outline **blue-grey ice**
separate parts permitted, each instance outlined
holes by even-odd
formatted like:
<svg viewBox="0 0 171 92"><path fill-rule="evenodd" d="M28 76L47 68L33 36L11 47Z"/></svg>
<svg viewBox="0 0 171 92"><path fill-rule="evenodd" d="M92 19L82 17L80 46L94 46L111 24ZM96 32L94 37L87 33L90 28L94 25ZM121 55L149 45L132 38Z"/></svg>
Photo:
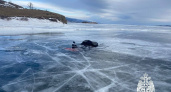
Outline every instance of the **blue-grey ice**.
<svg viewBox="0 0 171 92"><path fill-rule="evenodd" d="M171 92L171 27L151 26L140 26L105 24L76 24L72 23L65 25L61 24L61 25L57 27L53 25L47 27L45 26L35 27L30 26L25 28L22 26L18 26L18 33L11 33L7 32L0 35L0 92L136 92L137 87L139 79L146 72L151 78L153 80L156 92ZM81 50L73 52L65 49L66 48L70 48L73 41L74 41L78 44L87 39L95 41L99 43L99 47L88 50ZM3 29L12 30L8 27L4 25ZM36 29L39 33L33 33ZM28 30L25 32L20 33L20 31ZM28 31L32 29L32 32Z"/></svg>

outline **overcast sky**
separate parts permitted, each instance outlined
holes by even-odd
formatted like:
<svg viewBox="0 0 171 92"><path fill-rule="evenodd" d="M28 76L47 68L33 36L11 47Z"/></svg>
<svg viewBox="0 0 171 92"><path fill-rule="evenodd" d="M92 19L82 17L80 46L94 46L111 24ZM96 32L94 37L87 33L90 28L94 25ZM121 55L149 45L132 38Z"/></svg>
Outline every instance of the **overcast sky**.
<svg viewBox="0 0 171 92"><path fill-rule="evenodd" d="M59 13L67 17L75 18L80 19L96 21L102 23L111 23L126 24L145 25L150 25L171 24L171 0L10 0L8 1L12 1L12 2L26 7L28 3L28 2L32 2L35 8L43 9Z"/></svg>

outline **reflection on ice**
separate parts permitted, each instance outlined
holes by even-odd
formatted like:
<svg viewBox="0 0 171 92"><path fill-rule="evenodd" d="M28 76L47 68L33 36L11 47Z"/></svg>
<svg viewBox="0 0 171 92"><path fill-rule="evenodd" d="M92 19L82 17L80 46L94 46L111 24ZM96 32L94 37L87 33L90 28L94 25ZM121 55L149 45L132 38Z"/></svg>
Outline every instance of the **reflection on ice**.
<svg viewBox="0 0 171 92"><path fill-rule="evenodd" d="M124 26L118 26L112 27L108 26L111 30L106 31L102 30L104 28L104 30L106 26L101 27L99 27L103 25L90 25L92 26L78 24L78 25L69 24L70 26L78 27L77 30L76 31L63 31L64 35L58 35L60 34L52 35L39 35L9 36L10 37L1 36L0 45L1 49L0 52L0 91L5 92L72 92L136 92L137 85L140 77L145 73L152 77L155 87L158 92L170 92L171 80L171 66L170 58L171 52L169 38L165 38L160 36L163 40L166 39L164 43L162 40L156 42L153 38L153 34L160 31L153 32L148 35L148 39L138 38L139 32L134 29L140 30L137 26L128 26L128 29L124 28ZM93 48L90 50L82 50L74 52L68 51L64 49L70 47L71 47L72 41L76 41L78 43L87 39L95 40L99 42L99 48ZM158 29L160 27L146 27L142 30L153 29ZM77 26L82 26L82 28L86 28L86 30L78 30L80 28ZM167 35L171 35L171 34L166 28ZM101 29L100 30L93 30L97 28ZM125 31L118 30L120 28ZM142 32L142 33L146 34L146 31ZM128 30L130 27L132 30ZM10 40L8 39L16 39L14 40ZM21 40L15 40L17 39L23 39Z"/></svg>

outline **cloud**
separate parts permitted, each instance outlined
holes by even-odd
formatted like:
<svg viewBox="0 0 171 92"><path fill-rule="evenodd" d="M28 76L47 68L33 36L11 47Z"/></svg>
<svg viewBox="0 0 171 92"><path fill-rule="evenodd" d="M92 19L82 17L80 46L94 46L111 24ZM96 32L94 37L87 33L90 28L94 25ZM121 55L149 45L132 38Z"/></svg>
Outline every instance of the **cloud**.
<svg viewBox="0 0 171 92"><path fill-rule="evenodd" d="M171 10L171 0L37 0L35 1L36 0L32 1L36 7L44 9L49 9L58 13L60 13L66 16L71 17L77 18L88 19L94 20L103 23L113 23L140 24L160 24L171 23L171 16L170 18ZM28 2L28 0L21 0L23 1L14 0L15 2L17 1L21 3L22 1L24 2Z"/></svg>
<svg viewBox="0 0 171 92"><path fill-rule="evenodd" d="M115 14L120 20L121 21L132 22L136 21L140 23L148 23L146 22L152 23L157 22L153 19L157 19L159 23L160 22L165 22L161 20L170 20L171 18L169 17L170 13L171 5L170 7L171 1L169 0L128 0L124 1L112 0L106 0L110 3L109 6L110 6L109 11L115 10L113 11L119 12L116 14L115 12ZM171 21L167 21L167 22L171 22ZM124 16L126 17L121 17Z"/></svg>
<svg viewBox="0 0 171 92"><path fill-rule="evenodd" d="M70 9L58 6L55 5L42 2L34 1L28 1L30 0L24 1L20 1L16 0L18 1L13 1L13 2L23 6L25 7L29 7L27 6L29 2L33 3L33 7L36 8L40 9L47 10L58 13L62 14L68 17L84 19L87 19L91 16L88 16L87 12L85 15L85 12L74 9Z"/></svg>

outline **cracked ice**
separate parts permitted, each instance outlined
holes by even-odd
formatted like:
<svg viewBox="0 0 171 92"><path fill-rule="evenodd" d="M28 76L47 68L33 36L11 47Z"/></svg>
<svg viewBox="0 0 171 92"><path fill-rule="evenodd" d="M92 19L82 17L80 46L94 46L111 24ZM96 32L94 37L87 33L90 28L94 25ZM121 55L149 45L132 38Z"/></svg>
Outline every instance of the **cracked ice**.
<svg viewBox="0 0 171 92"><path fill-rule="evenodd" d="M1 87L0 91L5 92L136 92L137 85L140 77L145 73L149 74L153 81L156 89L159 92L170 92L171 81L171 56L170 58L171 52L171 33L170 28L164 27L133 26L119 25L107 25L99 24L95 25L89 24L69 24L59 30L55 29L58 33L51 33L22 35L8 36L0 36L0 87ZM75 52L69 51L64 48L70 48L73 40L78 44L87 39L96 41L99 43L99 47L88 50L80 50Z"/></svg>

